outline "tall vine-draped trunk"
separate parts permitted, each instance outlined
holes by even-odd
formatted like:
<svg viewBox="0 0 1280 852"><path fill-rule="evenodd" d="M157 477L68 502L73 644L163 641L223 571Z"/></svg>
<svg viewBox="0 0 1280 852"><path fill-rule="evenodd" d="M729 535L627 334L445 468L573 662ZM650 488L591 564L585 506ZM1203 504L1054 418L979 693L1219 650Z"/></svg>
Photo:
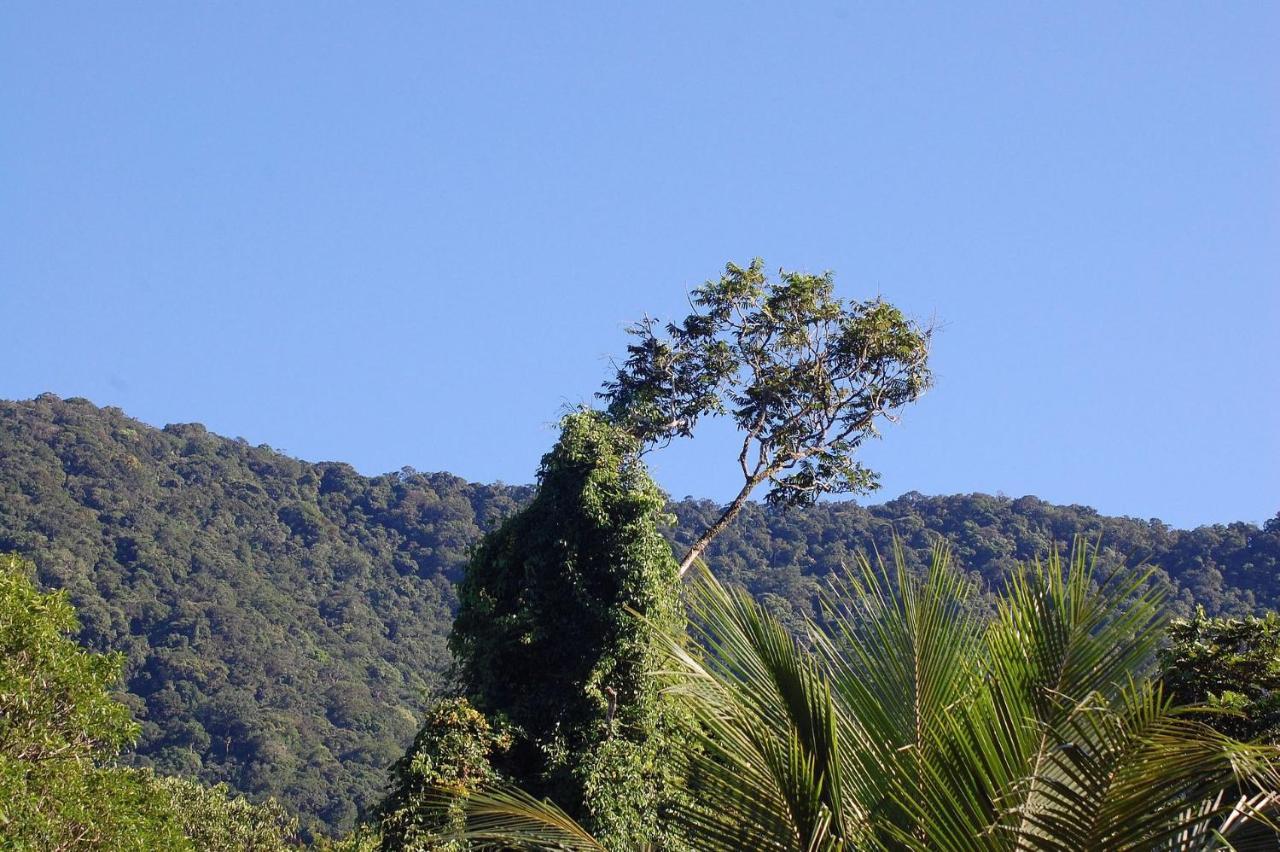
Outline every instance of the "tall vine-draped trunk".
<svg viewBox="0 0 1280 852"><path fill-rule="evenodd" d="M669 846L658 819L676 787L671 754L680 736L674 701L663 695L655 674L662 660L661 635L683 628L677 565L660 530L666 498L646 474L636 441L594 412L580 411L564 418L560 440L543 459L533 502L484 539L473 556L460 588L460 609L450 641L464 693L484 715L512 725L513 744L493 761L498 773L537 795L554 799L613 848L630 849L642 840Z"/></svg>

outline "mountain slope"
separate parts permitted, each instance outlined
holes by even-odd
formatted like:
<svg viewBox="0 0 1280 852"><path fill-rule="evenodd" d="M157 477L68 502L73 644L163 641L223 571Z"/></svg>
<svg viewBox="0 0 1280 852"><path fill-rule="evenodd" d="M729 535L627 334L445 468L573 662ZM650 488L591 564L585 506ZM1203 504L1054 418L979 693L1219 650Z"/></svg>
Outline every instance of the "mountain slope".
<svg viewBox="0 0 1280 852"><path fill-rule="evenodd" d="M0 402L0 552L14 550L36 561L43 586L67 588L82 615L82 639L97 648L127 653L126 697L145 729L135 759L156 768L283 799L314 826L344 827L379 793L387 766L411 739L427 692L439 685L449 661L445 641L455 602L453 589L470 544L529 496L528 488L469 484L451 475L404 472L369 478L340 463L312 464L214 435L195 423L156 429L84 400L42 396L29 402ZM719 575L747 586L783 613L809 610L823 578L859 550L889 550L896 530L911 562L922 564L937 534L952 542L959 565L990 581L1016 559L1027 559L1079 533L1102 538L1108 570L1145 561L1160 565L1175 608L1186 611L1196 599L1212 612L1245 612L1280 603L1280 518L1261 529L1245 523L1177 531L1155 521L1103 517L1087 507L1053 505L1033 498L906 496L877 507L838 501L780 515L753 504L707 554ZM684 501L671 507L680 522L669 533L679 547L715 515L710 502Z"/></svg>
<svg viewBox="0 0 1280 852"><path fill-rule="evenodd" d="M0 551L14 550L36 560L42 585L67 588L80 612L84 640L95 647L123 650L128 656L126 689L144 731L137 754L156 768L279 797L303 813L335 826L346 825L382 784L385 769L415 732L423 695L449 663L444 642L455 604L452 587L470 544L492 520L512 510L520 489L471 485L449 475L398 474L366 479L342 464L305 464L269 450L211 435L196 424L153 429L112 410L45 395L32 402L0 404Z"/></svg>

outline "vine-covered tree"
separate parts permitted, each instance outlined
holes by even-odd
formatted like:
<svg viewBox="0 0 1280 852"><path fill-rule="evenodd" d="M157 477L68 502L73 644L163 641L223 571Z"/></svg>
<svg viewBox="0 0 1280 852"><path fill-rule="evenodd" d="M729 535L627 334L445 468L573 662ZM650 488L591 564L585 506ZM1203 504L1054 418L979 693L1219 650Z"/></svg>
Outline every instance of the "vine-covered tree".
<svg viewBox="0 0 1280 852"><path fill-rule="evenodd" d="M693 312L681 322L664 326L649 317L631 327L627 359L601 393L611 418L648 446L691 435L702 416L730 415L743 435L738 461L744 481L737 495L693 544L679 565L682 576L716 536L729 525L757 486L769 482L768 502L783 506L806 505L825 493L863 493L876 488L878 475L853 458L860 445L877 434L878 421L896 419L898 409L919 397L932 383L927 363L930 332L905 317L899 309L879 299L847 303L833 296L833 275L780 271L778 280L770 281L759 258L745 268L729 263L719 281L708 281L692 293Z"/></svg>
<svg viewBox="0 0 1280 852"><path fill-rule="evenodd" d="M530 504L481 541L460 586L460 609L450 638L463 691L478 710L514 729L510 746L492 758L504 777L538 795L553 798L617 849L634 849L643 841L663 844L657 818L673 788L668 750L675 747L671 705L654 674L663 655L657 631L680 632L683 623L677 568L670 546L659 531L666 497L649 477L639 457L639 442L596 412L580 411L563 418L561 439L541 461L537 491Z"/></svg>

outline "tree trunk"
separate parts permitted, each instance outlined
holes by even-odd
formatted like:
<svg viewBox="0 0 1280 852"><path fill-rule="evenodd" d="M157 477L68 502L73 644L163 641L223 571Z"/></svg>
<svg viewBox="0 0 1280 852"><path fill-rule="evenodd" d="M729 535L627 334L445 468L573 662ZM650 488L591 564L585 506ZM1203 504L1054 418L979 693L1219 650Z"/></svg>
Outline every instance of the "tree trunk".
<svg viewBox="0 0 1280 852"><path fill-rule="evenodd" d="M689 569L705 550L716 536L723 532L739 513L749 497L751 492L760 480L752 479L747 482L735 498L726 508L719 518L704 531L694 543L681 561L679 568L679 576L683 577Z"/></svg>

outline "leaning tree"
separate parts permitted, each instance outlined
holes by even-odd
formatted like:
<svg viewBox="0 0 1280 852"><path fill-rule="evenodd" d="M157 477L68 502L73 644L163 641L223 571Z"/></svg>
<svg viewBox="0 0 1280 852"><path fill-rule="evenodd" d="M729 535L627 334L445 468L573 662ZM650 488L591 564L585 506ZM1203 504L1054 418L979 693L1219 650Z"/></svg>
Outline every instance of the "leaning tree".
<svg viewBox="0 0 1280 852"><path fill-rule="evenodd" d="M649 317L632 326L627 358L601 392L610 417L650 448L690 434L703 416L730 415L743 435L738 461L744 479L741 489L716 520L696 540L680 563L681 576L732 521L758 485L769 482L768 503L783 506L806 505L825 493L865 493L877 487L878 475L853 457L865 440L876 436L879 421L896 421L898 409L922 395L932 382L927 360L931 332L882 299L846 303L834 296L832 273L817 275L780 270L777 281L768 278L758 258L745 268L729 263L720 279L707 282L692 293L693 312L681 322L664 325Z"/></svg>

